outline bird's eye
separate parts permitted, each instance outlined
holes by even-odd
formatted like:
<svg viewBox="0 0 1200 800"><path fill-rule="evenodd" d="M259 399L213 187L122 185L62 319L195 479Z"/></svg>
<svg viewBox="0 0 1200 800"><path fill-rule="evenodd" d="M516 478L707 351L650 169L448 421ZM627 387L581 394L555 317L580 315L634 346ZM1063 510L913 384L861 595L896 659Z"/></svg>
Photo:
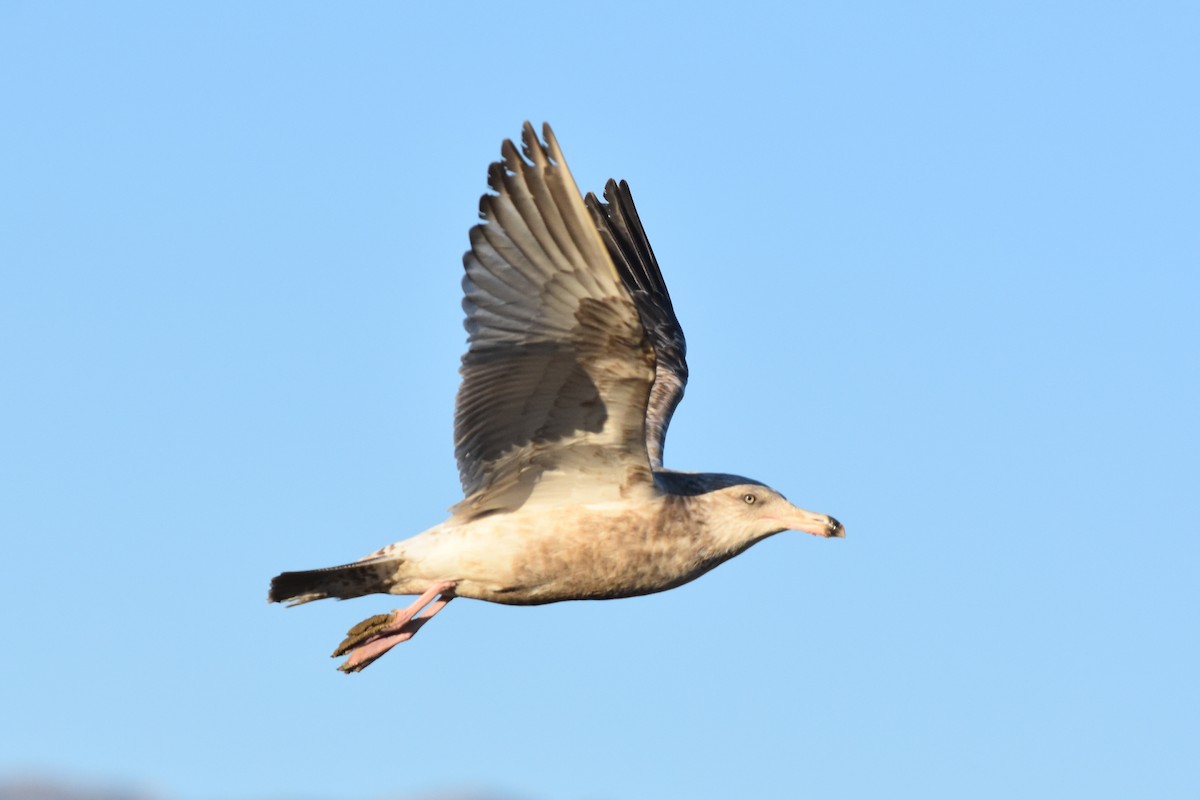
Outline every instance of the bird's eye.
<svg viewBox="0 0 1200 800"><path fill-rule="evenodd" d="M747 504L751 505L755 503L757 499L756 495L752 493L747 493L743 495L743 499Z"/></svg>

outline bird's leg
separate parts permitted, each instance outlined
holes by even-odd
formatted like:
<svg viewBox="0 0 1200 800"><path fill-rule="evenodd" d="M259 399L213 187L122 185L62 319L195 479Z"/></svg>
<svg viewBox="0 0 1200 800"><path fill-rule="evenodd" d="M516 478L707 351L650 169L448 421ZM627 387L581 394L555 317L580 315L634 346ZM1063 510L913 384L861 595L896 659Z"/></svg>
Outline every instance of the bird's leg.
<svg viewBox="0 0 1200 800"><path fill-rule="evenodd" d="M360 671L393 647L413 637L418 630L453 599L456 581L442 581L430 587L408 607L372 617L361 622L349 630L347 637L332 654L334 658L349 654L348 658L338 669L347 673ZM426 613L418 615L424 608Z"/></svg>

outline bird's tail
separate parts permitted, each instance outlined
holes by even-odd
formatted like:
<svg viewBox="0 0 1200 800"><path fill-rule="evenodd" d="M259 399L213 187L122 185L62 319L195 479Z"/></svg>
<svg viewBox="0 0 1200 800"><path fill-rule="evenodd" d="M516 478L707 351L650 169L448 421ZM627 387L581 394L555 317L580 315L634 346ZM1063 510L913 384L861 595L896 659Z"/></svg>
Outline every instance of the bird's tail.
<svg viewBox="0 0 1200 800"><path fill-rule="evenodd" d="M291 606L331 597L347 599L377 592L385 592L394 579L404 560L396 557L377 557L349 564L313 570L285 572L272 579L268 598L269 602L287 602Z"/></svg>

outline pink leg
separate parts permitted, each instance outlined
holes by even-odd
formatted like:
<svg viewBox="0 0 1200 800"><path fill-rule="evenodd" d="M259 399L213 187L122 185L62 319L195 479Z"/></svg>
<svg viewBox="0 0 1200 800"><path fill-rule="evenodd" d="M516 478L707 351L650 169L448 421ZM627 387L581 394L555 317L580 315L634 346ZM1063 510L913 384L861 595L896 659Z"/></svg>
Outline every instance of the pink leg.
<svg viewBox="0 0 1200 800"><path fill-rule="evenodd" d="M350 655L338 669L347 673L360 671L393 647L413 637L417 631L453 599L454 581L444 581L433 585L408 607L367 619L352 628L347 637L333 653L334 657ZM424 608L426 613L418 615Z"/></svg>

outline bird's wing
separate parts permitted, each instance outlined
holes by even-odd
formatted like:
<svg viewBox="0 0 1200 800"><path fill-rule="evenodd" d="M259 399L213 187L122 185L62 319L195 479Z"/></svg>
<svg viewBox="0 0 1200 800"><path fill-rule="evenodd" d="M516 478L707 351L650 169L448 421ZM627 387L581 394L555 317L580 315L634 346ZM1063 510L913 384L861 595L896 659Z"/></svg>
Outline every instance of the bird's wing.
<svg viewBox="0 0 1200 800"><path fill-rule="evenodd" d="M581 197L549 125L543 127L544 145L527 122L522 132L524 159L510 140L502 144L502 160L489 168L489 185L494 192L480 198L481 223L470 230L471 250L464 255L464 305L469 347L463 359L455 419L456 455L466 498L453 510L462 516L519 508L534 496L540 502L580 502L616 499L631 491L650 490L653 480L645 443L646 408L654 378L655 350L648 340L638 312Z"/></svg>
<svg viewBox="0 0 1200 800"><path fill-rule="evenodd" d="M646 447L653 468L660 470L667 429L674 411L683 396L688 376L685 339L659 267L637 212L627 183L609 180L605 188L603 203L590 192L585 201L622 281L633 297L641 321L655 352L656 370L646 415Z"/></svg>

